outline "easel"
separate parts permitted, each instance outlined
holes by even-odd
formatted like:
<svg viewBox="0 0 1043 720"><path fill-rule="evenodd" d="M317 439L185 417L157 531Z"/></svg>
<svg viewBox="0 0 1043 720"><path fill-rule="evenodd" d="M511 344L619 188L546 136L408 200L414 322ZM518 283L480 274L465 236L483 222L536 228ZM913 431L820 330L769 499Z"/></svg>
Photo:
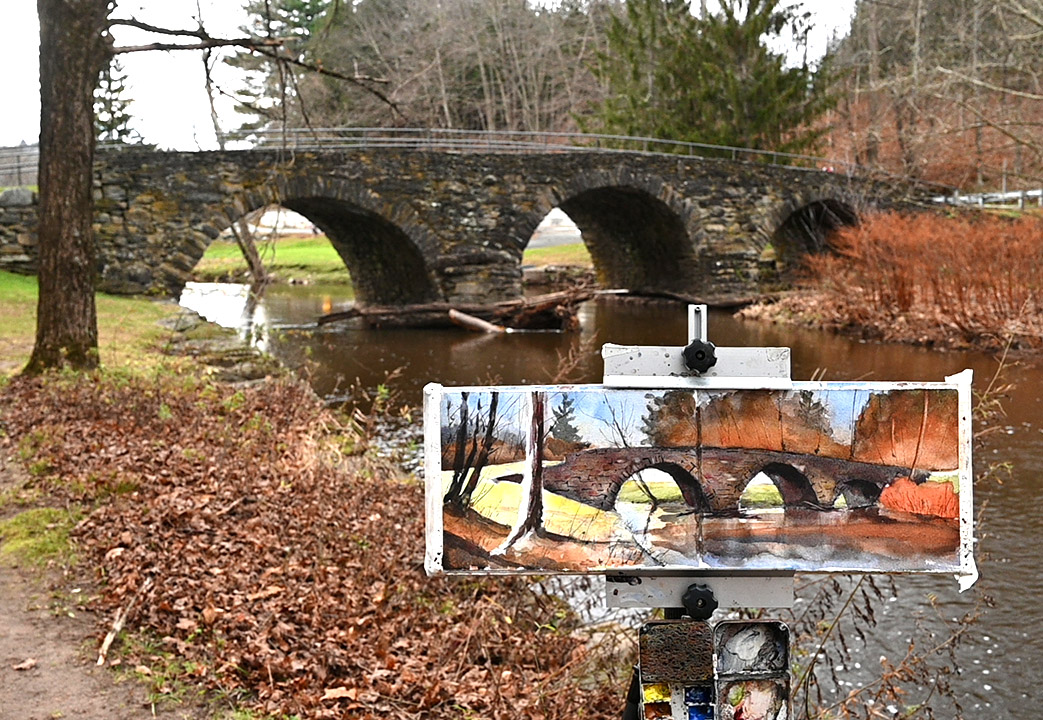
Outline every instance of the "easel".
<svg viewBox="0 0 1043 720"><path fill-rule="evenodd" d="M670 718L674 720L732 720L739 704L749 708L743 717L770 720L789 717L788 628L780 622L721 622L712 627L708 621L717 608L789 608L794 604L793 573L742 574L703 572L667 575L621 574L607 577L607 605L622 608L662 608L665 620L648 623L641 627L639 665L634 668L623 720ZM603 349L605 388L787 388L791 385L790 348L717 348L708 338L706 305L689 305L687 347L605 345ZM748 652L733 652L739 644Z"/></svg>

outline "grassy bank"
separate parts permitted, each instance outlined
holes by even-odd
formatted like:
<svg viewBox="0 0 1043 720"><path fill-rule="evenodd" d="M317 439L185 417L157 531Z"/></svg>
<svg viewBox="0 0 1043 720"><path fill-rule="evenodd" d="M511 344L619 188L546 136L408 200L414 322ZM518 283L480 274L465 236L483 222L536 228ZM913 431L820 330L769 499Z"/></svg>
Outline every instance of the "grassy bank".
<svg viewBox="0 0 1043 720"><path fill-rule="evenodd" d="M1010 342L1013 348L1043 349L1043 280L1038 269L1043 266L1043 222L1030 216L1012 220L989 215L964 215L949 217L933 213L910 215L886 213L866 217L860 226L839 231L830 241L835 252L809 257L801 290L774 304L743 310L745 316L835 329L873 339L936 346L998 349Z"/></svg>
<svg viewBox="0 0 1043 720"><path fill-rule="evenodd" d="M277 282L317 282L350 284L350 276L342 260L325 236L308 236L304 237L285 237L277 240L258 243L258 249L264 264ZM201 281L242 281L247 275L247 265L238 246L232 241L218 240L212 242L194 270L194 276Z"/></svg>
<svg viewBox="0 0 1043 720"><path fill-rule="evenodd" d="M523 256L523 265L544 266L552 265L559 266L572 266L588 268L593 267L593 263L586 245L581 242L573 244L553 246L526 250Z"/></svg>
<svg viewBox="0 0 1043 720"><path fill-rule="evenodd" d="M96 298L98 318L99 346L102 364L110 366L132 365L148 361L151 352L168 333L156 323L160 320L178 313L178 306L171 302L139 297L114 296L99 293ZM37 300L37 283L35 278L0 271L0 376L18 372L26 363L31 353L35 335Z"/></svg>
<svg viewBox="0 0 1043 720"><path fill-rule="evenodd" d="M342 260L324 235L323 236L289 237L258 244L262 258L277 282L336 283L351 284L350 276ZM233 241L217 240L212 243L194 270L194 276L200 281L241 281L247 277L247 266L237 245ZM523 264L536 266L561 265L592 267L590 256L584 244L575 244L527 250L523 257Z"/></svg>

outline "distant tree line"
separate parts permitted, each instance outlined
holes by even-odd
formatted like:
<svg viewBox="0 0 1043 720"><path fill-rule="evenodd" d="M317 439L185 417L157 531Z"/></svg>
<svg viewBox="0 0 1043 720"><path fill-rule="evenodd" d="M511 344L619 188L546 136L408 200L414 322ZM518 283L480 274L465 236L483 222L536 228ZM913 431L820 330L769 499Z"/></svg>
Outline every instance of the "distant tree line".
<svg viewBox="0 0 1043 720"><path fill-rule="evenodd" d="M839 100L829 134L827 153L861 163L968 188L999 189L1006 180L1010 188L1027 185L1038 188L1043 180L1043 147L1039 130L1043 120L1043 75L1040 71L1040 40L1043 36L1043 0L907 0L903 2L858 1L850 33L836 44L830 58L838 73L835 88Z"/></svg>
<svg viewBox="0 0 1043 720"><path fill-rule="evenodd" d="M811 18L794 13L777 0L725 0L719 13L697 13L689 0L567 0L557 3L536 3L523 0L360 0L259 0L250 5L252 33L290 38L281 61L243 52L229 62L250 71L252 83L239 94L240 109L250 117L243 128L408 126L496 131L591 131L777 150L809 150L822 131L812 123L831 104L821 74L806 64L791 67L773 47L781 42L804 44ZM298 72L294 63L300 61L330 69L330 75Z"/></svg>

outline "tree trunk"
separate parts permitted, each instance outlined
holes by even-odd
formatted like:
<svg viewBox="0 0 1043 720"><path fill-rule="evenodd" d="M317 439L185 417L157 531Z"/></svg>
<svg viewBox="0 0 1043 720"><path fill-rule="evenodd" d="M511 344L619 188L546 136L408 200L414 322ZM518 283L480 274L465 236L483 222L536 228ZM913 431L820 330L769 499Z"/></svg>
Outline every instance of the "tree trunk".
<svg viewBox="0 0 1043 720"><path fill-rule="evenodd" d="M490 553L493 555L502 555L520 539L530 534L541 534L543 529L543 468L545 393L534 390L531 394L531 423L526 449L526 468L523 476L518 519L513 529L501 544Z"/></svg>
<svg viewBox="0 0 1043 720"><path fill-rule="evenodd" d="M271 279L257 249L256 239L249 226L248 219L244 217L232 224L230 228L237 244L248 266L248 271L251 277L251 287L255 286L260 289L269 283ZM258 217L263 216L262 212Z"/></svg>
<svg viewBox="0 0 1043 720"><path fill-rule="evenodd" d="M460 496L467 469L465 465L468 430L468 392L461 392L460 420L455 439L453 470L453 476L448 490L444 498L444 503L456 503Z"/></svg>
<svg viewBox="0 0 1043 720"><path fill-rule="evenodd" d="M468 480L464 488L461 506L466 507L470 505L473 494L477 487L481 473L488 462L490 454L495 438L495 428L497 421L497 413L499 397L499 392L491 392L488 420L481 450L475 462Z"/></svg>
<svg viewBox="0 0 1043 720"><path fill-rule="evenodd" d="M39 0L41 119L39 150L39 291L35 347L25 372L34 373L58 366L88 369L98 366L97 318L94 295L97 254L93 236L92 170L95 139L93 93L108 56L104 39L110 0Z"/></svg>

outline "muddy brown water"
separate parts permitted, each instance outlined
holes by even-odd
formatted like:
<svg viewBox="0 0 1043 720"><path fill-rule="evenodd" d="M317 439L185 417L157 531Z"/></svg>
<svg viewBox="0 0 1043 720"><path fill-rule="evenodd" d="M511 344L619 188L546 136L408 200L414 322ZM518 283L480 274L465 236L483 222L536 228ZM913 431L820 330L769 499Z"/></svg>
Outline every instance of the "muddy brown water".
<svg viewBox="0 0 1043 720"><path fill-rule="evenodd" d="M977 510L984 508L977 555L981 578L975 590L959 595L955 581L946 576L898 577L899 598L878 611L879 626L852 666L841 672L839 694L858 686L863 674L878 668L881 655L899 659L913 634L917 619L935 616L928 599L936 596L943 615L953 619L972 607L975 593L985 592L996 602L960 650L963 673L952 680L969 717L983 712L992 717L1025 717L1026 704L1043 698L1036 672L1043 659L1043 514L1039 505L1043 462L1043 364L1027 361L1006 371L1005 380L1014 383L1001 427L975 456L976 466L1009 462L1013 468L1002 484L984 483L975 487ZM387 372L402 369L395 386L407 402L419 403L424 384L542 383L551 381L569 352L581 353L569 381L600 382L601 372L600 344L683 345L687 324L682 305L595 300L581 307L582 332L571 334L530 333L490 336L459 330L348 330L334 327L314 328L314 317L347 304L339 287L275 287L253 312L252 333L269 351L292 366L308 364L311 381L319 393L332 396L344 395L354 383L372 387L384 381ZM822 332L738 320L724 312L713 312L709 324L710 339L720 346L787 346L792 348L793 379L805 380L820 372L829 380L938 380L967 368L974 369L976 390L983 391L997 368L996 358L977 352L947 352L897 345L867 343ZM181 303L229 326L244 327L242 296L229 286L190 285Z"/></svg>

